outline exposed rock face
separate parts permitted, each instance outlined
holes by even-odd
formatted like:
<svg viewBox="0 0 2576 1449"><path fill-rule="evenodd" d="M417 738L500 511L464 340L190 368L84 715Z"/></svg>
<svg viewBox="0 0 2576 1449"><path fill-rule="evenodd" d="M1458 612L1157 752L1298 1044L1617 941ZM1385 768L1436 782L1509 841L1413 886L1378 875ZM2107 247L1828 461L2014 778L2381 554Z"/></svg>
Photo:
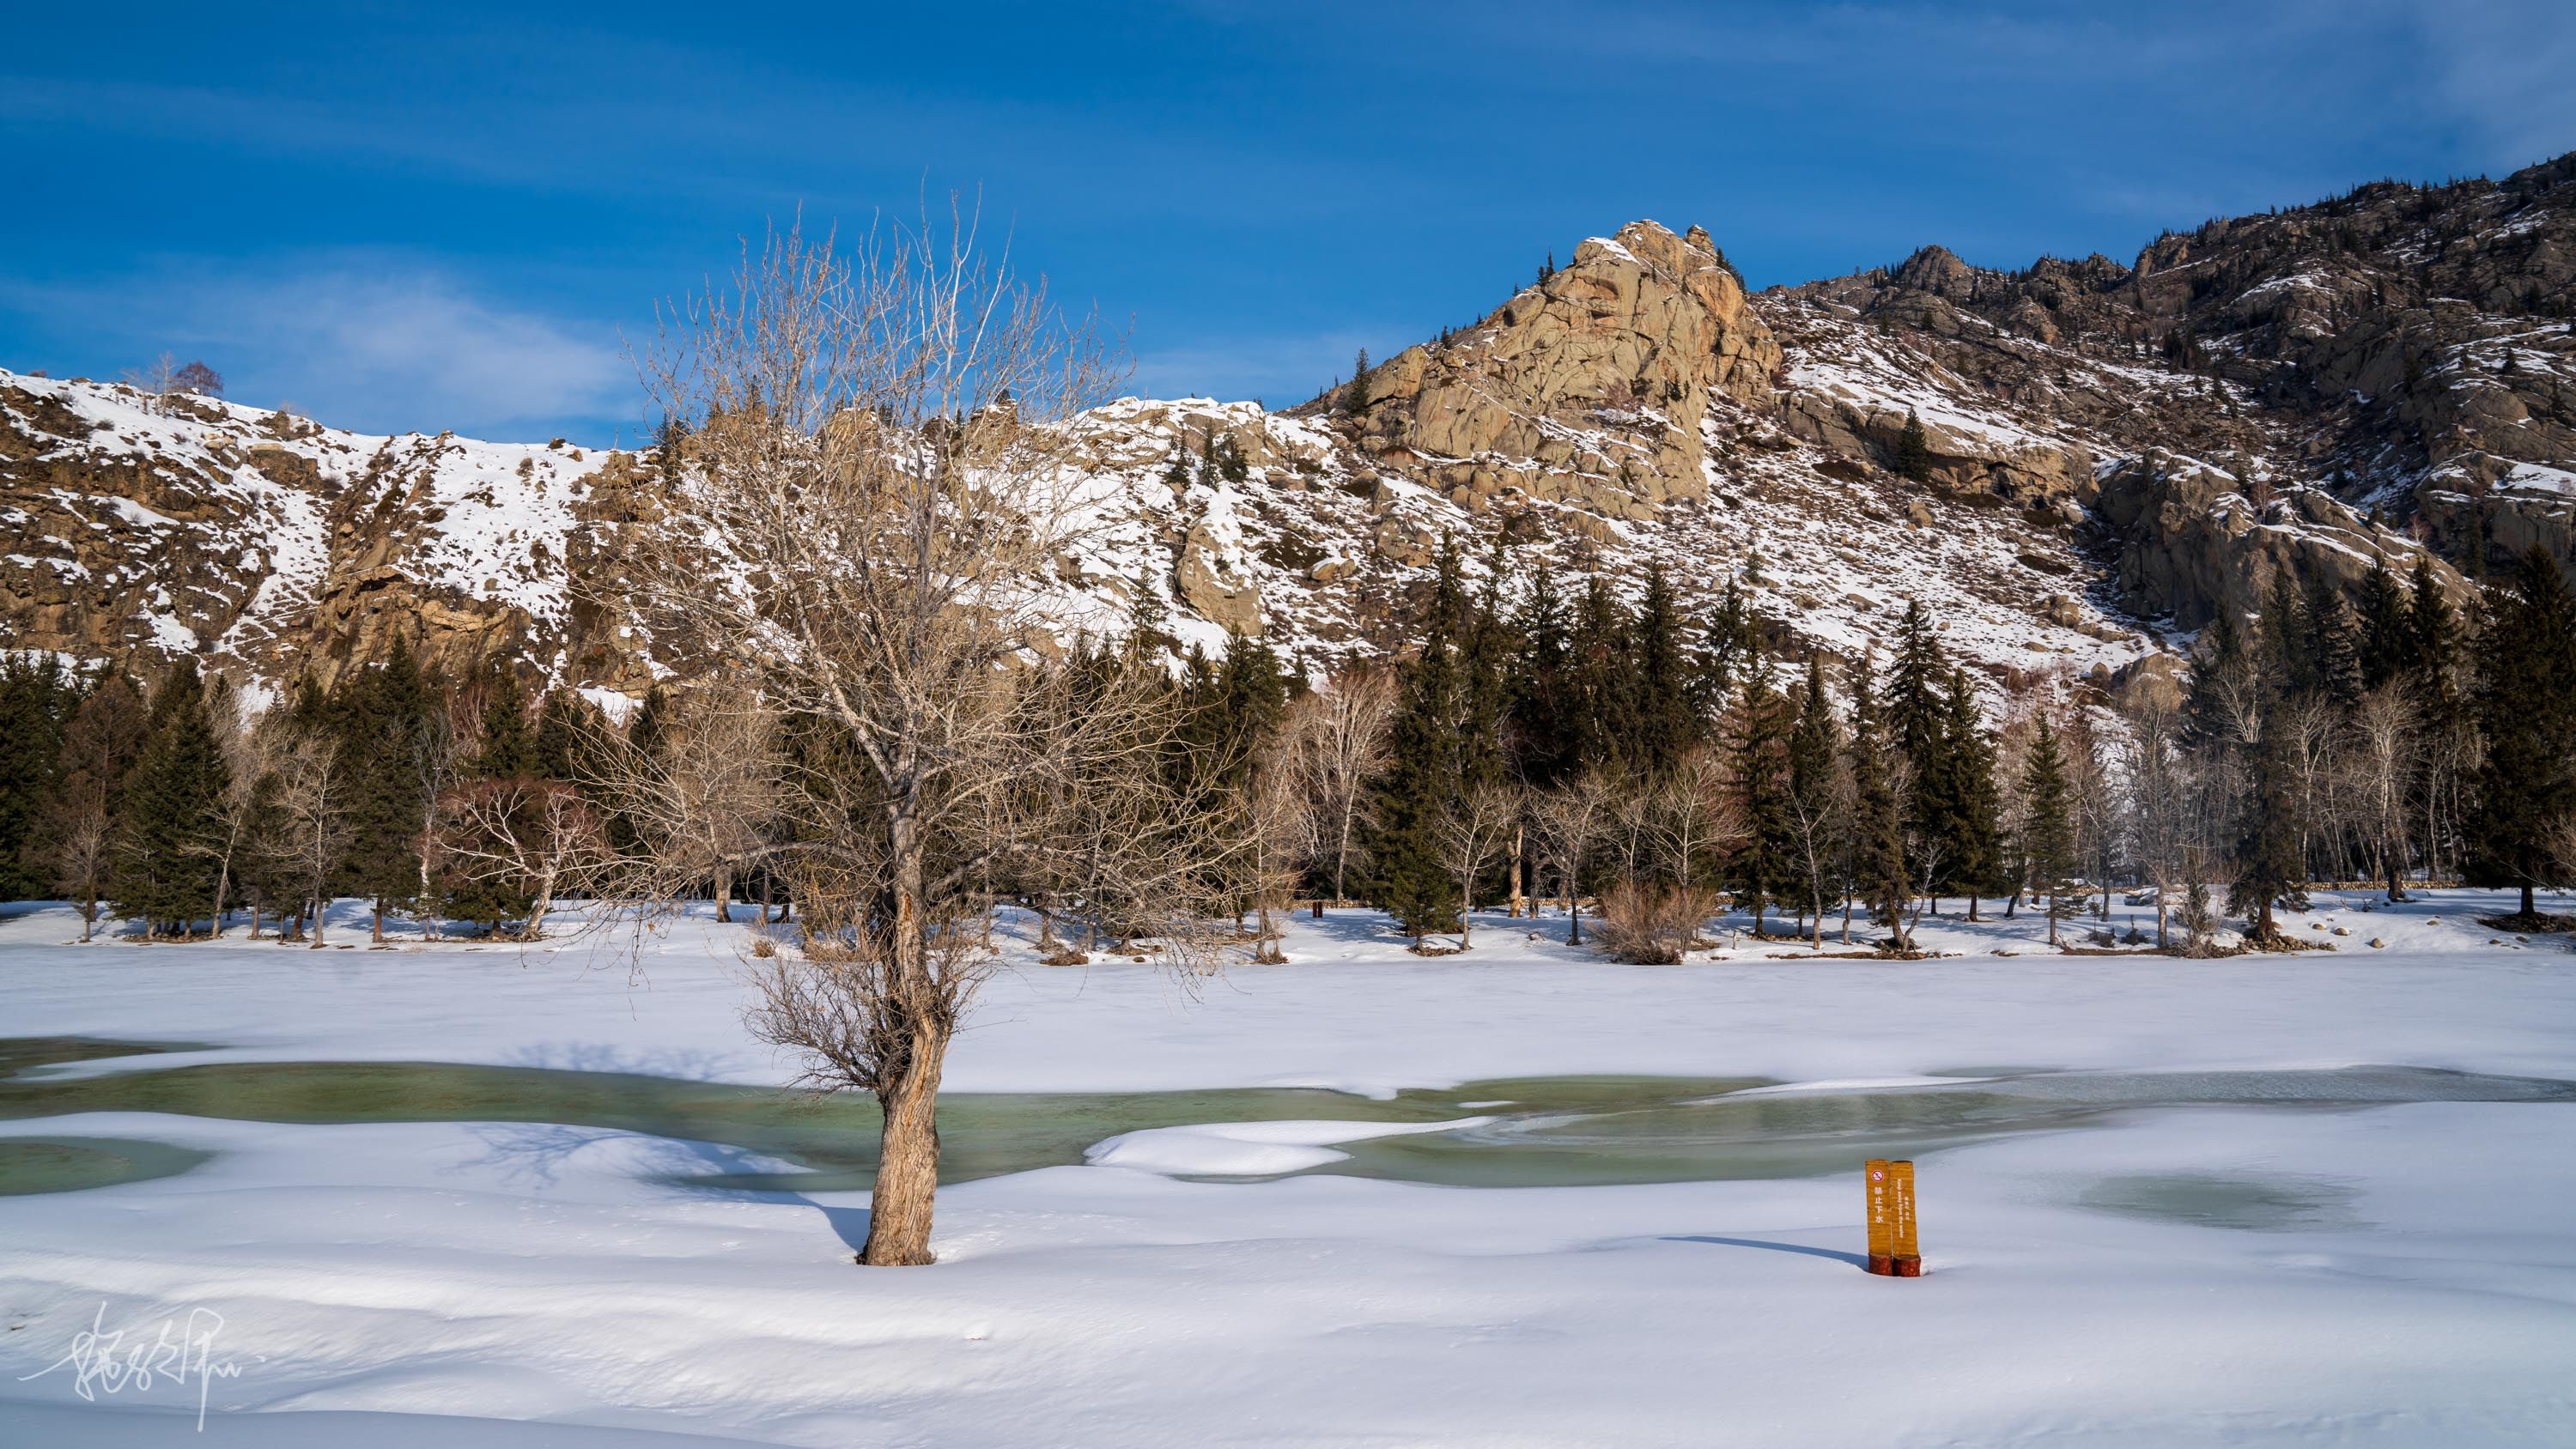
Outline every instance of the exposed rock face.
<svg viewBox="0 0 2576 1449"><path fill-rule="evenodd" d="M1184 542L1177 573L1180 594L1192 610L1230 634L1260 638L1266 626L1258 585L1236 565L1205 522L1193 527Z"/></svg>
<svg viewBox="0 0 2576 1449"><path fill-rule="evenodd" d="M2576 277L2576 157L2568 155L2494 182L2480 178L2434 188L2379 182L2322 203L2204 225L2151 242L2128 267L2098 256L2007 273L1972 267L1938 248L1925 248L1900 266L1773 292L1770 300L1899 328L1906 344L1978 390L2111 440L2115 454L2159 448L2212 462L2269 457L2284 477L2313 482L2401 524L2423 519L2432 544L2456 561L2479 549L2493 566L2538 540L2576 571L2576 543L2562 515L2572 490L2551 475L2576 461L2576 340L2567 329ZM2115 362L2148 386L2099 388L2068 357ZM2173 376L2198 377L2197 395L2160 385Z"/></svg>
<svg viewBox="0 0 2576 1449"><path fill-rule="evenodd" d="M1573 502L1613 517L1651 518L1670 499L1703 497L1701 420L1714 396L1766 404L1780 349L1747 305L1742 286L1705 232L1695 227L1683 238L1651 222L1637 222L1610 239L1593 238L1577 248L1572 263L1524 291L1445 347L1409 349L1373 374L1364 447L1415 465L1463 506L1483 505L1505 489L1543 500Z"/></svg>
<svg viewBox="0 0 2576 1449"><path fill-rule="evenodd" d="M2100 522L2118 551L2115 580L2121 607L2139 616L2171 615L2182 628L2199 628L2223 608L2240 616L2259 613L2272 577L2284 569L2303 583L2319 577L2344 590L2355 589L2377 561L2402 578L2411 572L2421 548L2370 523L2320 489L2293 487L2258 507L2238 480L2216 469L2151 456L2127 462L2104 477L2097 504ZM2469 589L2449 565L2435 561L2434 573L2456 602L2466 602Z"/></svg>

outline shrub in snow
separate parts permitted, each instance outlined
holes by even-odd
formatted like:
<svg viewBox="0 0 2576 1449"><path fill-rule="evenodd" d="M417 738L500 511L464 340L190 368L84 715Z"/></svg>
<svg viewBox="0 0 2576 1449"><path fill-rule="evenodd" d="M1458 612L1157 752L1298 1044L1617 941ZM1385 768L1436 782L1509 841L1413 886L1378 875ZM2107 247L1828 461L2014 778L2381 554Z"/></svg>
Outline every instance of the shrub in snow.
<svg viewBox="0 0 2576 1449"><path fill-rule="evenodd" d="M1614 886L1602 896L1596 939L1613 960L1642 964L1677 964L1688 951L1707 944L1699 931L1714 909L1714 896L1704 889L1622 884Z"/></svg>

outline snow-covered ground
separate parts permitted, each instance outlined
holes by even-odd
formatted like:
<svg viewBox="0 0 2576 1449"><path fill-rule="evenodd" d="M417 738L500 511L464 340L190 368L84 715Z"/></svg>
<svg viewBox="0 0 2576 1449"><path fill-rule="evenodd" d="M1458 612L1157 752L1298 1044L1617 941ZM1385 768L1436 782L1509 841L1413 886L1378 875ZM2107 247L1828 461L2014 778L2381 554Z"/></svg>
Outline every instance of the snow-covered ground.
<svg viewBox="0 0 2576 1449"><path fill-rule="evenodd" d="M6 1122L0 1134L148 1138L217 1154L185 1175L93 1191L0 1198L0 1443L178 1443L198 1433L196 1381L73 1396L73 1336L97 1322L136 1341L198 1308L221 1316L202 1442L218 1444L1597 1444L2570 1444L2576 1429L2576 1103L2431 1102L2326 1112L2241 1105L2146 1109L1923 1157L1924 1280L1861 1274L1858 1171L1830 1177L1609 1187L1450 1188L1332 1175L1214 1183L1170 1175L1292 1170L1382 1125L1228 1124L1129 1134L1068 1165L943 1188L935 1269L853 1269L864 1195L728 1199L662 1185L673 1164L732 1152L609 1131L476 1122L314 1127L116 1112ZM1595 1073L1881 1083L1984 1070L2421 1067L2576 1080L2576 955L2475 925L2495 899L2450 894L2366 914L2356 891L2293 923L2336 951L2214 961L2046 955L2035 921L1926 924L1944 959L1898 964L1818 959L1748 942L1681 968L1616 967L1491 917L1465 956L1412 958L1363 912L1295 924L1286 967L1240 967L1191 989L1135 963L1001 973L951 1059L951 1091L1087 1091L1302 1084L1372 1093L1498 1078ZM738 1024L737 928L692 927L630 961L603 945L314 951L263 945L66 947L77 926L52 907L0 919L0 1037L78 1035L220 1043L207 1053L83 1065L95 1073L213 1060L421 1060L610 1069L742 1082L787 1074ZM2205 1226L2114 1209L2121 1193L2175 1181L2243 1187L2303 1206L2249 1226Z"/></svg>

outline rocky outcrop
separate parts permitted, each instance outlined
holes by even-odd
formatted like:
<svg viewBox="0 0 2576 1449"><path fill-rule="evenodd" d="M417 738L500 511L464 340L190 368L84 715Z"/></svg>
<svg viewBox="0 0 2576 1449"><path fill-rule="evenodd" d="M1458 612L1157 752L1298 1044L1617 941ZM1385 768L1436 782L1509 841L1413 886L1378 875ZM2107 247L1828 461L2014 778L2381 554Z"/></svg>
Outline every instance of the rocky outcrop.
<svg viewBox="0 0 2576 1449"><path fill-rule="evenodd" d="M1814 386L1793 386L1779 398L1779 418L1785 430L1847 458L1889 464L1896 457L1909 417L1920 425L1930 458L1924 481L1945 491L1978 493L2026 505L2047 503L2084 493L2092 481L2095 459L2081 444L1925 416L1900 399L1822 383Z"/></svg>
<svg viewBox="0 0 2576 1449"><path fill-rule="evenodd" d="M2576 305L2576 156L2565 156L2494 181L2478 177L2434 187L2378 182L2316 204L2208 223L2152 241L2129 267L2098 257L2006 272L1972 266L1934 246L1895 266L1765 294L1776 308L1817 309L1876 324L1985 397L2002 398L2113 442L2115 453L2159 448L2214 461L2247 454L2400 525L2422 520L2432 544L2456 562L2500 566L2517 541L2539 541L2576 573L2576 554L2551 489L2504 485L2522 466L2576 467L2576 339L2564 324ZM2117 365L2133 386L2094 387L2070 359Z"/></svg>
<svg viewBox="0 0 2576 1449"><path fill-rule="evenodd" d="M1231 635L1259 638L1267 627L1259 589L1234 556L1204 522L1191 529L1183 545L1177 570L1178 591L1190 608Z"/></svg>
<svg viewBox="0 0 2576 1449"><path fill-rule="evenodd" d="M2113 583L2123 610L2146 619L2169 616L2180 629L2199 629L2223 609L2240 617L2259 613L2273 576L2285 569L2304 584L2317 578L2344 590L2356 589L2376 563L2403 577L2412 570L2420 548L2372 524L2319 488L2290 487L2258 504L2239 480L2216 468L2152 456L2129 461L2104 476L2096 503L2099 526L2117 555ZM2434 576L2464 605L2470 594L2455 570L2437 561Z"/></svg>
<svg viewBox="0 0 2576 1449"><path fill-rule="evenodd" d="M1700 421L1714 397L1767 404L1779 346L1748 307L1741 283L1705 232L1695 227L1681 237L1652 222L1636 222L1609 239L1586 240L1568 265L1518 294L1475 327L1441 345L1411 348L1372 373L1359 443L1363 450L1410 468L1463 506L1484 507L1506 492L1584 507L1612 517L1651 518L1669 501L1705 495Z"/></svg>

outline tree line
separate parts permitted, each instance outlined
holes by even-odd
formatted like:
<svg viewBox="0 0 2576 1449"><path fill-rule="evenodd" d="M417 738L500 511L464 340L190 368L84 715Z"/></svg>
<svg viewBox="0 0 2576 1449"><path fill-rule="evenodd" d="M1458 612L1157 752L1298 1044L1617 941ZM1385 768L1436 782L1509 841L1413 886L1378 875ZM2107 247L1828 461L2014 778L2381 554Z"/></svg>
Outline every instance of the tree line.
<svg viewBox="0 0 2576 1449"><path fill-rule="evenodd" d="M323 945L331 900L365 900L371 940L383 942L389 920L411 918L431 937L456 925L488 935L534 935L561 895L596 889L636 828L601 795L600 754L611 745L650 752L672 703L656 690L621 731L577 692L557 688L532 699L515 668L499 659L457 681L424 674L406 642L397 639L386 659L350 669L328 690L307 679L265 710L252 711L227 679L205 680L185 657L147 692L114 667L76 673L50 656L0 659L0 895L68 897L84 919L84 941L103 917L135 921L148 941L218 937L246 913L251 935Z"/></svg>
<svg viewBox="0 0 2576 1449"><path fill-rule="evenodd" d="M1381 905L1419 942L1455 931L1467 946L1475 904L1555 896L1582 940L1581 901L1594 899L1616 953L1677 960L1721 903L1748 914L1758 936L1774 914L1820 950L1829 925L1849 945L1857 919L1876 948L1911 951L1919 918L1953 898L1972 920L1987 903L2043 911L2051 931L2080 910L2095 917L2094 944L2111 944L2112 895L2124 884L2154 909L2156 947L2208 952L2231 914L2255 943L2282 942L2274 911L2317 880L2376 879L2398 900L2412 879L2516 889L2522 920L2538 922L2535 892L2576 877L2576 616L2557 565L2537 552L2462 619L2423 558L2405 578L2378 564L2352 590L2278 571L2259 614L2215 619L2183 683L2107 694L2068 679L2013 680L1993 717L1919 603L1908 606L1886 660L1779 659L1733 586L1700 619L1685 620L1661 571L1650 570L1633 606L1594 575L1568 591L1543 565L1513 588L1502 549L1472 588L1454 545L1439 560L1411 654L1345 672L1305 695L1256 641L1239 640L1217 665L1192 657L1193 689L1232 722L1198 735L1249 740L1247 769L1295 779L1291 890Z"/></svg>

